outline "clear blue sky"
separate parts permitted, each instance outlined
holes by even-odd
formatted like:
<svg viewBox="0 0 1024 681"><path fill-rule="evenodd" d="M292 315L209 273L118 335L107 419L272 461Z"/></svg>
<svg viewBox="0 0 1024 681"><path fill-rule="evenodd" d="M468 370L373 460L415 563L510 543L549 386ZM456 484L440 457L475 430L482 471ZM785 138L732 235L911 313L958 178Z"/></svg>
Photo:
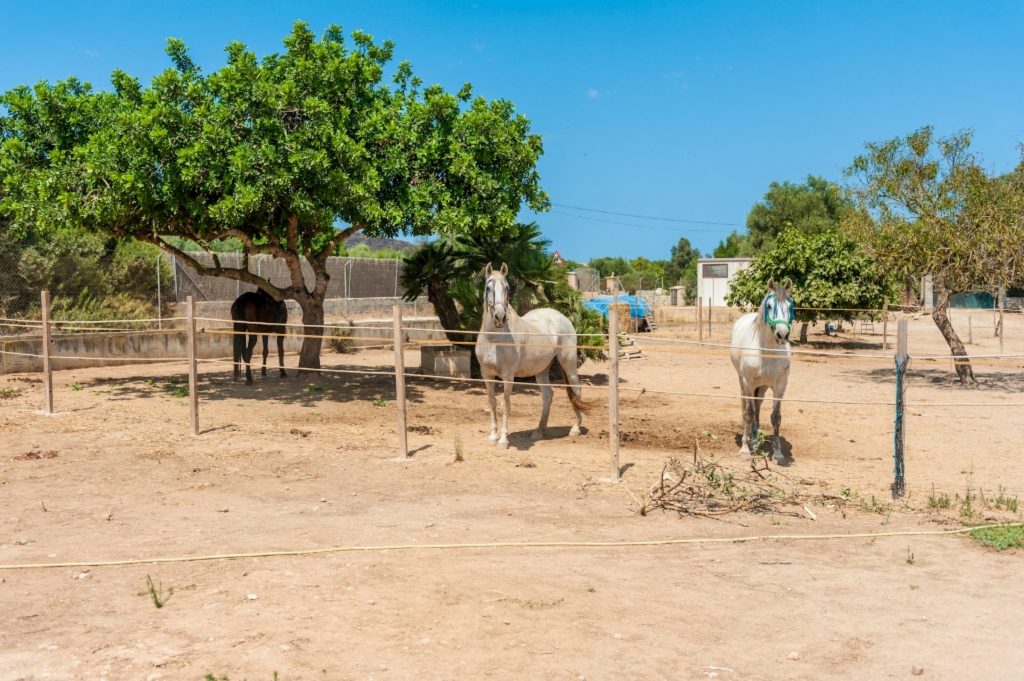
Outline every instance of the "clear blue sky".
<svg viewBox="0 0 1024 681"><path fill-rule="evenodd" d="M169 64L163 52L166 37L181 37L206 72L223 65L223 47L231 40L243 41L260 54L278 51L294 19L306 20L318 33L331 22L395 41L397 60L409 59L422 79L455 89L468 80L484 97L511 99L544 138L545 152L538 169L555 206L550 214L522 216L536 221L562 255L583 261L600 255L663 258L682 235L706 253L735 226L742 226L749 210L773 180L801 181L810 173L836 180L865 142L886 139L932 123L941 134L972 127L976 133L975 149L991 170L1008 171L1019 158L1018 145L1024 141L1024 2L620 2L261 2L113 2L65 3L0 0L0 89L73 75L107 88L111 71L118 67L147 80ZM675 223L581 211L563 206L718 223Z"/></svg>

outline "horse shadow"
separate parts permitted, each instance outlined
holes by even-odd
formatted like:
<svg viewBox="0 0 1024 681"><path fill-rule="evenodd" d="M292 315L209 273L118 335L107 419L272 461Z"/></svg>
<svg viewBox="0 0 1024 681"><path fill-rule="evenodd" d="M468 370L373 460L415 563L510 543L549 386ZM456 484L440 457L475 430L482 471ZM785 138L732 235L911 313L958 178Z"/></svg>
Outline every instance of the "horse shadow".
<svg viewBox="0 0 1024 681"><path fill-rule="evenodd" d="M784 436L780 434L780 442L783 455L783 462L775 464L779 466L786 467L793 465L796 461L793 455L793 447L791 442ZM772 445L772 438L770 435L761 442L759 447L751 453L754 455L763 455L771 458L773 454ZM742 434L739 433L734 436L734 443L738 450L742 445Z"/></svg>
<svg viewBox="0 0 1024 681"><path fill-rule="evenodd" d="M530 450L539 443L566 439L570 439L571 426L550 426L546 428L544 437L540 440L536 441L532 439L532 434L536 431L533 429L509 432L508 436L509 442L509 447L521 452L525 452ZM581 426L581 436L587 435L588 431L587 426Z"/></svg>

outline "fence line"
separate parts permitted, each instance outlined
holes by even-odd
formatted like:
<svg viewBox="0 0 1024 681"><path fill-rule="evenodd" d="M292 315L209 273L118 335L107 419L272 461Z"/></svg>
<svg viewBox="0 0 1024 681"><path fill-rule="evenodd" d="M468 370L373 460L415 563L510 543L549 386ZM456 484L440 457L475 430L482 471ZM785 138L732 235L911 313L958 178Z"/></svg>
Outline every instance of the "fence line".
<svg viewBox="0 0 1024 681"><path fill-rule="evenodd" d="M399 447L405 457L409 456L404 404L406 378L494 385L498 380L407 372L404 365L403 348L438 344L434 342L405 340L404 332L427 332L423 329L401 326L401 306L395 305L392 310L391 336L325 336L309 334L290 334L296 337L339 340L352 339L380 340L382 347L393 347L395 352L394 369L390 371L298 367L297 372L313 372L329 374L394 377L399 413ZM736 400L736 395L713 394L620 385L617 372L618 348L618 309L613 305L609 315L609 328L607 334L580 334L605 338L610 354L610 380L607 386L588 385L588 389L608 390L609 435L613 483L620 478L618 395L623 391L702 398ZM188 357L135 358L135 364L188 362L189 380L190 417L193 435L199 435L198 410L198 367L199 363L235 366L235 362L219 359L199 360L196 348L196 320L226 324L228 320L194 317L194 300L189 296L185 329L173 329L170 333L188 333ZM6 350L0 345L0 353L31 357L42 357L44 362L45 407L48 414L53 411L51 367L54 360L116 361L123 362L123 358L83 357L68 355L52 355L49 334L54 327L75 327L76 321L59 322L51 321L48 293L41 293L42 311L43 350L41 355ZM895 408L897 433L905 420L898 386L895 401L801 399L789 397L783 399L796 403ZM732 349L726 344L674 339L648 339L636 336L626 336L631 339L667 345L657 350L699 355L704 348ZM914 410L953 408L1022 408L1024 403L1008 402L977 403L965 402L925 402L914 403ZM795 350L790 355L862 360L891 359L886 355L854 355L828 352ZM903 468L896 442L896 481L893 486L894 496L903 479ZM900 351L906 359L906 333L908 322L900 319ZM999 354L965 359L1013 360L1024 356ZM204 333L219 335L243 335L233 329L203 329ZM102 329L101 324L118 324L121 320L92 321L83 328ZM918 360L956 361L955 356L920 356ZM545 384L513 383L513 388L541 389ZM338 329L337 325L301 325L292 326ZM549 383L550 387L576 388L568 383ZM781 399L764 395L758 401L773 402ZM376 325L365 325L358 328L386 329ZM558 347L549 343L530 343L547 347ZM897 383L902 374L897 360ZM123 320L131 324L137 320ZM673 346L691 346L687 349Z"/></svg>
<svg viewBox="0 0 1024 681"><path fill-rule="evenodd" d="M114 560L15 564L0 564L0 571L39 569L130 566L172 563L201 562L253 558L292 557L338 553L369 552L501 549L550 549L583 548L593 549L742 543L792 541L811 541L933 536L948 536L998 528L1023 527L1024 523L1005 523L937 530L911 530L876 532L812 534L751 535L728 537L694 537L663 539L628 540L506 541L456 543L368 545L340 545L307 549L281 550Z"/></svg>

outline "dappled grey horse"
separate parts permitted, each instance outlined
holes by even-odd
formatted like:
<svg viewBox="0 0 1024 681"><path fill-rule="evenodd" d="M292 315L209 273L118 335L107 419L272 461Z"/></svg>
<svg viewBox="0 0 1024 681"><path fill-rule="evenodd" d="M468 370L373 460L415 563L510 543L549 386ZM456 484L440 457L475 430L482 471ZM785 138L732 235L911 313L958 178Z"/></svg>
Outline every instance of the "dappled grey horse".
<svg viewBox="0 0 1024 681"><path fill-rule="evenodd" d="M776 463L784 463L780 438L781 416L781 402L787 386L790 364L790 349L788 341L795 315L793 300L788 296L793 283L788 279L780 286L771 279L768 283L768 292L757 311L744 315L734 323L730 351L732 362L739 376L743 417L743 427L740 455L749 458L751 441L758 442L760 405L771 387L773 403L771 418L774 433L773 452Z"/></svg>
<svg viewBox="0 0 1024 681"><path fill-rule="evenodd" d="M506 277L508 270L505 264L498 270L493 270L489 262L485 270L483 318L475 349L487 390L490 410L490 429L489 440L504 448L508 446L510 402L515 377L533 376L541 389L543 405L539 424L531 439L538 440L544 436L553 395L548 371L554 360L558 362L566 382L566 391L575 413L570 436L580 435L581 416L589 407L581 398L581 385L577 370L577 336L571 321L559 312L549 308L534 309L520 317L509 304L509 285ZM499 433L496 412L495 383L498 379L503 382L504 406L502 426Z"/></svg>

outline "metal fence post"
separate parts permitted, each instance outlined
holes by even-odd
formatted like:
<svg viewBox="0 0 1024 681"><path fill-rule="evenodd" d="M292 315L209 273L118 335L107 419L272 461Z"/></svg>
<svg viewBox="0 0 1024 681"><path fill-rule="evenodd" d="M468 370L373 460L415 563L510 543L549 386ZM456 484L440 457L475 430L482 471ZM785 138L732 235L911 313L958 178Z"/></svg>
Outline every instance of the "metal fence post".
<svg viewBox="0 0 1024 681"><path fill-rule="evenodd" d="M611 482L615 483L620 480L621 474L619 455L619 446L620 442L619 429L619 357L617 292L613 292L612 303L609 309L609 321L608 342L610 366L609 374L609 438L612 468L611 475Z"/></svg>
<svg viewBox="0 0 1024 681"><path fill-rule="evenodd" d="M698 333L698 341L703 343L703 299L698 295L696 303L696 318Z"/></svg>
<svg viewBox="0 0 1024 681"><path fill-rule="evenodd" d="M399 304L393 304L393 336L395 360L396 403L398 414L399 447L403 458L409 458L407 430L406 397L404 367L403 337L401 327L401 308Z"/></svg>
<svg viewBox="0 0 1024 681"><path fill-rule="evenodd" d="M188 295L187 302L187 308L189 383L190 411L190 422L193 436L199 436L197 380L196 335L194 298Z"/></svg>
<svg viewBox="0 0 1024 681"><path fill-rule="evenodd" d="M52 378L51 345L50 302L50 292L44 289L41 293L42 317L42 343L44 386L44 410L46 414L53 414L53 389Z"/></svg>
<svg viewBox="0 0 1024 681"><path fill-rule="evenodd" d="M905 493L905 471L904 458L906 370L910 361L908 350L908 323L906 319L899 319L897 333L897 351L895 355L895 370L896 383L894 437L894 480L891 486L892 499L901 499Z"/></svg>

